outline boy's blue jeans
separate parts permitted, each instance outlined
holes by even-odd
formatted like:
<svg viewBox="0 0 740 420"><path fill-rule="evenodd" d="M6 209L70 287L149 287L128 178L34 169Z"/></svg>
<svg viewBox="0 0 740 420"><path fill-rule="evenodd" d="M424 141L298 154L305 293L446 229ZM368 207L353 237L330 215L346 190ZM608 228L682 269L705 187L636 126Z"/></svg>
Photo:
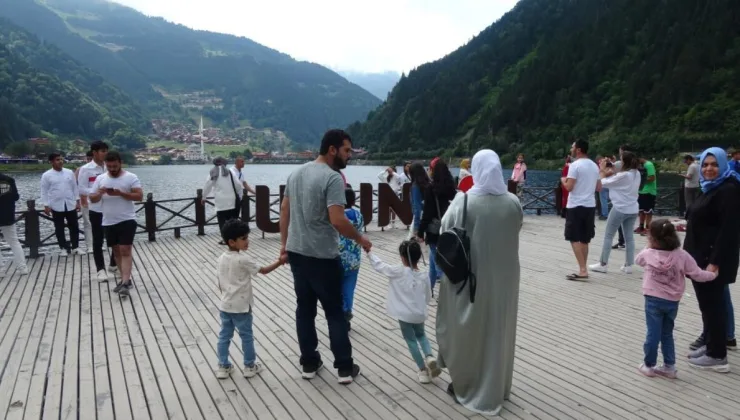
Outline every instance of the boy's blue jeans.
<svg viewBox="0 0 740 420"><path fill-rule="evenodd" d="M343 309L345 313L352 312L353 306L353 299L356 286L358 278L359 270L345 270L344 273L342 283L342 291Z"/></svg>
<svg viewBox="0 0 740 420"><path fill-rule="evenodd" d="M646 340L644 344L644 362L647 367L654 367L657 363L658 348L660 344L662 351L664 364L670 366L675 365L675 347L673 335L674 324L677 314L679 302L671 301L651 296L645 296L645 309L647 332Z"/></svg>
<svg viewBox="0 0 740 420"><path fill-rule="evenodd" d="M242 349L244 357L244 366L251 367L254 365L256 357L254 346L252 323L253 318L251 311L247 313L232 313L220 312L221 324L217 348L219 366L230 367L229 356L229 349L230 343L236 329L241 337L242 343Z"/></svg>

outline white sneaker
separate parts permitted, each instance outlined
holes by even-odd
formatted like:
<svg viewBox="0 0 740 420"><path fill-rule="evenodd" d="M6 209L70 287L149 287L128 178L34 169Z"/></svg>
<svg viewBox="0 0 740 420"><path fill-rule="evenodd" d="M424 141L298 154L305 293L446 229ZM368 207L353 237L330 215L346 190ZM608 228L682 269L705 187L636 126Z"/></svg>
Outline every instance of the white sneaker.
<svg viewBox="0 0 740 420"><path fill-rule="evenodd" d="M233 365L228 367L220 366L216 372L216 377L219 379L225 379L229 378L234 369Z"/></svg>
<svg viewBox="0 0 740 420"><path fill-rule="evenodd" d="M427 384L431 383L431 379L427 368L422 369L418 374L418 378L419 382L423 384Z"/></svg>
<svg viewBox="0 0 740 420"><path fill-rule="evenodd" d="M77 248L73 250L72 253L76 255L86 255L87 253L87 252L80 248Z"/></svg>
<svg viewBox="0 0 740 420"><path fill-rule="evenodd" d="M109 279L108 273L103 269L104 270L99 270L97 273L97 280L100 282L107 282Z"/></svg>
<svg viewBox="0 0 740 420"><path fill-rule="evenodd" d="M108 272L112 273L116 273L118 270L118 266L109 266L108 268Z"/></svg>
<svg viewBox="0 0 740 420"><path fill-rule="evenodd" d="M607 265L602 265L601 263L597 263L595 264L589 265L589 270L594 272L603 273L607 273L608 269L607 270Z"/></svg>
<svg viewBox="0 0 740 420"><path fill-rule="evenodd" d="M68 257L70 255L70 251L66 249L62 249L60 252L60 256L64 257Z"/></svg>
<svg viewBox="0 0 740 420"><path fill-rule="evenodd" d="M245 378L249 378L253 377L261 372L263 369L262 365L259 363L253 363L255 364L251 367L245 366L244 368L243 375Z"/></svg>
<svg viewBox="0 0 740 420"><path fill-rule="evenodd" d="M438 365L437 361L435 357L431 355L430 355L425 358L425 362L429 373L432 379L433 378L437 377L441 374L442 370Z"/></svg>
<svg viewBox="0 0 740 420"><path fill-rule="evenodd" d="M632 266L623 265L620 269L623 273L628 274L632 274Z"/></svg>
<svg viewBox="0 0 740 420"><path fill-rule="evenodd" d="M20 275L27 275L30 273L30 269L26 266L19 268L18 271Z"/></svg>

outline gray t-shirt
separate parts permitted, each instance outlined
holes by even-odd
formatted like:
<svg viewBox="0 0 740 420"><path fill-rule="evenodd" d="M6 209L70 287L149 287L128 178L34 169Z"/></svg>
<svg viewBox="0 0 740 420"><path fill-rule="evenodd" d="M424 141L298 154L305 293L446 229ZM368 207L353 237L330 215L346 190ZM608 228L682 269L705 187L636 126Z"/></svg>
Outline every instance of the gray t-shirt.
<svg viewBox="0 0 740 420"><path fill-rule="evenodd" d="M286 185L284 195L289 198L290 210L290 222L286 247L287 251L311 257L325 259L332 259L339 256L339 235L330 222L328 208L337 205L344 207L345 202L344 182L341 175L326 164L311 162L300 167L289 176Z"/></svg>
<svg viewBox="0 0 740 420"><path fill-rule="evenodd" d="M700 188L699 170L699 166L697 162L694 162L689 165L686 175L690 178L685 179L684 184L685 188Z"/></svg>

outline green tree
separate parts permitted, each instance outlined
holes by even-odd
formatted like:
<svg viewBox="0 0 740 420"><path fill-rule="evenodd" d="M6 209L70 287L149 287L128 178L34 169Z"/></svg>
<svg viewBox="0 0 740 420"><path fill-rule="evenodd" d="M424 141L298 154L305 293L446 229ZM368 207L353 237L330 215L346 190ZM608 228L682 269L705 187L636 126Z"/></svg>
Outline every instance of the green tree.
<svg viewBox="0 0 740 420"><path fill-rule="evenodd" d="M24 141L17 141L9 144L5 147L4 152L6 154L13 157L23 157L29 155L33 152L33 146L30 142Z"/></svg>
<svg viewBox="0 0 740 420"><path fill-rule="evenodd" d="M159 164L164 165L168 165L172 164L172 158L170 155L166 155L162 154L164 155L160 155L159 160Z"/></svg>

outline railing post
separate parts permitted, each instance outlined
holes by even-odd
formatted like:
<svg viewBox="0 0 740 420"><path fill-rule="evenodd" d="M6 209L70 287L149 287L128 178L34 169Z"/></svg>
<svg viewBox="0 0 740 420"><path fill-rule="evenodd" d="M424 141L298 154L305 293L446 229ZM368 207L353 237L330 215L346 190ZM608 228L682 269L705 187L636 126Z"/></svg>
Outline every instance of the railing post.
<svg viewBox="0 0 740 420"><path fill-rule="evenodd" d="M150 243L156 241L156 232L157 228L156 213L156 204L153 199L153 193L147 193L147 199L144 205L145 215L145 224L146 230L148 234L148 239Z"/></svg>
<svg viewBox="0 0 740 420"><path fill-rule="evenodd" d="M517 182L511 179L509 179L507 185L508 192L509 192L516 195L517 191Z"/></svg>
<svg viewBox="0 0 740 420"><path fill-rule="evenodd" d="M197 192L194 205L195 205L195 217L196 223L198 230L198 235L201 236L205 235L205 226L206 218L205 205L203 202L204 198L202 189L198 189Z"/></svg>
<svg viewBox="0 0 740 420"><path fill-rule="evenodd" d="M562 215L563 209L563 196L562 189L559 184L554 188L555 206L557 216L558 215Z"/></svg>
<svg viewBox="0 0 740 420"><path fill-rule="evenodd" d="M40 218L35 208L35 200L27 200L27 210L25 216L25 242L29 249L29 258L37 258L40 256L39 249L41 241L40 234Z"/></svg>
<svg viewBox="0 0 740 420"><path fill-rule="evenodd" d="M245 189L242 196L241 203L241 220L247 223L251 222L250 221L250 200L248 195L248 191Z"/></svg>

